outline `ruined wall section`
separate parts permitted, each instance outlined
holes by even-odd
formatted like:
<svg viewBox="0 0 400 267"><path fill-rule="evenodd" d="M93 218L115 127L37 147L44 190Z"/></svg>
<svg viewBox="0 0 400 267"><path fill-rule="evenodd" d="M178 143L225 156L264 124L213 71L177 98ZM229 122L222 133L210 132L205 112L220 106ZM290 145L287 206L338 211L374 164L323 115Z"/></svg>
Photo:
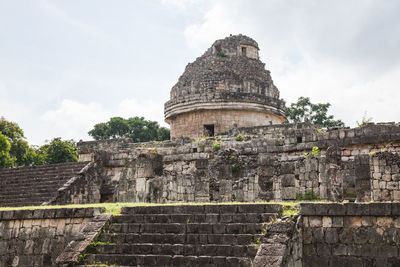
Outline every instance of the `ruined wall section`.
<svg viewBox="0 0 400 267"><path fill-rule="evenodd" d="M56 266L55 262L57 257L64 249L68 244L72 240L77 236L81 228L93 217L100 213L102 209L98 208L78 209L49 209L0 211L0 266Z"/></svg>
<svg viewBox="0 0 400 267"><path fill-rule="evenodd" d="M353 203L341 204L313 204L301 204L302 228L301 226L302 246L302 266L400 266L399 243L398 237L400 233L400 203L380 203L358 204Z"/></svg>
<svg viewBox="0 0 400 267"><path fill-rule="evenodd" d="M373 165L372 153L377 153L383 149L394 155L400 152L400 126L394 125L371 125L361 128L351 129L341 128L325 130L317 129L305 125L275 126L253 129L259 135L245 135L241 129L235 129L243 133L241 141L234 137L205 138L175 146L169 140L164 146L152 147L156 143L134 144L134 148L111 152L110 159L105 166L106 179L113 180L117 185L120 181L125 185L117 188L113 197L114 201L128 200L121 195L135 195L139 192L147 192L140 199L153 202L204 201L238 201L316 199L369 201L371 197L371 178L374 174L370 172ZM144 164L145 173L151 173L151 175L142 175L136 170L137 162L149 160L149 164ZM152 161L156 155L161 171L154 172ZM135 188L135 190L127 189L125 193L120 192L124 188ZM317 153L312 154L313 149L317 148ZM260 135L261 128L265 135ZM391 173L391 177L398 177Z"/></svg>
<svg viewBox="0 0 400 267"><path fill-rule="evenodd" d="M93 158L94 160L88 164L76 175L63 184L56 192L55 196L42 204L46 205L69 204L81 204L105 202L104 198L108 192L103 192L108 189L107 185L111 183L110 179L105 179L104 173L105 173L104 167L109 161L109 154L105 151L94 151ZM112 194L114 190L112 190Z"/></svg>
<svg viewBox="0 0 400 267"><path fill-rule="evenodd" d="M372 196L372 200L377 201L400 201L400 171L400 154L396 154L388 152L379 152L375 153L372 153L370 158L371 174L370 173L371 180Z"/></svg>

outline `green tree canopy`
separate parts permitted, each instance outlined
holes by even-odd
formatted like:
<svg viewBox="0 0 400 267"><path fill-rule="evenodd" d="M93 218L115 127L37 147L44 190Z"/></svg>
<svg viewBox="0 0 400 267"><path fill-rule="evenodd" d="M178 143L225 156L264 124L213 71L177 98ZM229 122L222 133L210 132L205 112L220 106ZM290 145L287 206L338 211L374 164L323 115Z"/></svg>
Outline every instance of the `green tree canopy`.
<svg viewBox="0 0 400 267"><path fill-rule="evenodd" d="M71 162L79 160L76 150L76 143L72 140L61 140L61 138L55 138L46 144L40 147L29 145L25 138L23 130L16 123L8 121L2 117L0 119L0 168L36 165L57 163L64 162Z"/></svg>
<svg viewBox="0 0 400 267"><path fill-rule="evenodd" d="M159 141L166 140L170 139L170 134L169 129L164 127L160 127L156 121L145 120L144 117L134 117L126 119L119 117L113 117L107 122L99 123L94 125L93 129L87 133L96 140L115 138L120 138L126 136L130 138L135 142Z"/></svg>
<svg viewBox="0 0 400 267"><path fill-rule="evenodd" d="M303 122L309 122L323 127L327 127L344 126L344 123L340 120L334 120L334 115L328 115L328 110L331 105L329 103L323 104L313 104L308 97L300 97L296 103L292 103L289 107L286 107L286 116L289 121L294 123Z"/></svg>
<svg viewBox="0 0 400 267"><path fill-rule="evenodd" d="M11 167L16 166L29 165L32 159L32 156L29 145L25 138L23 131L17 123L7 121L4 117L0 117L0 131L3 135L7 137L10 147L9 153L10 157L14 159Z"/></svg>
<svg viewBox="0 0 400 267"><path fill-rule="evenodd" d="M61 140L61 138L54 138L53 140L37 149L36 148L37 159L38 163L46 164L50 164L66 162L74 162L78 161L78 155L76 149L76 142L73 140Z"/></svg>
<svg viewBox="0 0 400 267"><path fill-rule="evenodd" d="M0 168L6 168L14 166L15 162L15 158L14 158L10 155L10 151L11 147L9 140L8 142L8 137L2 134L2 132L0 132Z"/></svg>

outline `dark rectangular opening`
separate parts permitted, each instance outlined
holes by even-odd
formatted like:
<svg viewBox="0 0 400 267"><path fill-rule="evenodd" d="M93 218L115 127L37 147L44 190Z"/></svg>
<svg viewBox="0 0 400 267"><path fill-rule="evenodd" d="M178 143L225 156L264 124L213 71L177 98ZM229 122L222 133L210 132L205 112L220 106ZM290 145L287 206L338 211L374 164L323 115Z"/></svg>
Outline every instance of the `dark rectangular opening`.
<svg viewBox="0 0 400 267"><path fill-rule="evenodd" d="M246 56L247 55L247 51L246 47L242 47L242 56Z"/></svg>
<svg viewBox="0 0 400 267"><path fill-rule="evenodd" d="M303 137L299 136L297 138L297 143L302 143L302 138Z"/></svg>
<svg viewBox="0 0 400 267"><path fill-rule="evenodd" d="M214 136L214 125L212 124L208 125L204 125L204 130L205 136Z"/></svg>

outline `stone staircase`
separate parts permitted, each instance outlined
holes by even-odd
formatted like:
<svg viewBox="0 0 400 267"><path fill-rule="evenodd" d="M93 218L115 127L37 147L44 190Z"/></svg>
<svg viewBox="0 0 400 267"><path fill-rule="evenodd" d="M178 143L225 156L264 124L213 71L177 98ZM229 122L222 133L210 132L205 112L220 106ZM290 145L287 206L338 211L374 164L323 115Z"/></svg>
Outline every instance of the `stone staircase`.
<svg viewBox="0 0 400 267"><path fill-rule="evenodd" d="M87 248L85 265L104 264L122 266L251 266L261 239L266 230L266 224L281 213L281 206L274 204L234 204L230 205L186 205L126 207L122 209L122 215L114 217L106 230L99 237L97 242Z"/></svg>
<svg viewBox="0 0 400 267"><path fill-rule="evenodd" d="M3 169L0 170L0 206L20 206L41 205L43 202L48 201L56 194L58 189L66 182L80 171L88 162L74 162L72 163L64 163L26 167Z"/></svg>

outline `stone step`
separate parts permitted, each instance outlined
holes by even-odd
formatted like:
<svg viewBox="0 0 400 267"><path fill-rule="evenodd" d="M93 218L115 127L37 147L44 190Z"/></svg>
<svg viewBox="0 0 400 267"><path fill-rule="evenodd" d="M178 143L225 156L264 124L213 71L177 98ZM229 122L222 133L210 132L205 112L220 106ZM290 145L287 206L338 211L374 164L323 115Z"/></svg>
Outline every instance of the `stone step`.
<svg viewBox="0 0 400 267"><path fill-rule="evenodd" d="M109 228L109 233L159 233L163 234L166 233L185 234L183 233L192 234L254 234L263 232L266 229L264 223L146 223L142 224L138 223L112 223Z"/></svg>
<svg viewBox="0 0 400 267"><path fill-rule="evenodd" d="M45 171L59 169L57 170L64 169L69 169L82 168L88 164L90 162L70 162L66 163L61 163L45 165L29 166L23 167L11 168L1 169L0 172L0 176L12 173L25 172L30 171L28 172L39 171Z"/></svg>
<svg viewBox="0 0 400 267"><path fill-rule="evenodd" d="M123 207L121 211L122 214L206 214L210 213L217 214L228 213L232 214L237 213L281 213L282 209L282 206L278 204L261 204L255 203L253 204L231 204L220 205L216 204L206 205L174 205L152 206L143 206L127 207Z"/></svg>
<svg viewBox="0 0 400 267"><path fill-rule="evenodd" d="M131 255L109 254L92 254L87 256L86 264L106 263L109 265L140 266L188 266L233 266L237 267L246 266L251 266L251 259L244 257L234 257L212 256L195 256L173 255L175 256L167 255Z"/></svg>
<svg viewBox="0 0 400 267"><path fill-rule="evenodd" d="M12 180L2 183L2 185L12 186L13 185L23 185L27 186L28 184L43 183L55 181L59 181L63 180L68 179L76 175L75 173L71 172L72 173L67 173L62 175L58 174L59 175L53 175L38 177L25 177L22 179L18 179Z"/></svg>
<svg viewBox="0 0 400 267"><path fill-rule="evenodd" d="M53 188L46 191L48 192L35 192L37 191L33 188L28 192L24 194L20 192L12 194L10 194L2 195L0 199L4 200L9 199L25 199L36 198L40 198L48 196L54 195L59 187L55 187Z"/></svg>
<svg viewBox="0 0 400 267"><path fill-rule="evenodd" d="M44 199L34 200L27 200L29 199L18 201L12 201L4 202L0 203L0 206L3 207L13 207L30 206L39 206L44 202L49 200L50 199L46 199L42 198Z"/></svg>
<svg viewBox="0 0 400 267"><path fill-rule="evenodd" d="M55 181L51 183L40 184L32 184L29 186L16 186L10 187L7 189L9 190L5 189L0 190L0 192L2 192L6 194L13 194L20 193L20 194L33 191L35 192L40 190L42 191L49 190L53 191L55 187L56 188L63 185L64 184L69 180L67 179L63 181Z"/></svg>
<svg viewBox="0 0 400 267"><path fill-rule="evenodd" d="M200 245L188 244L154 244L150 243L134 244L111 244L100 244L95 247L96 251L96 254L140 254L149 255L147 254L156 255L174 255L197 256L235 256L239 255L249 257L255 257L257 251L254 245L230 245L204 244Z"/></svg>
<svg viewBox="0 0 400 267"><path fill-rule="evenodd" d="M48 165L41 165L44 167L40 168L29 168L25 167L9 169L2 169L0 172L0 177L10 177L10 175L20 176L22 174L26 174L28 173L33 175L54 172L61 172L80 171L87 164L79 164L77 165L58 166Z"/></svg>
<svg viewBox="0 0 400 267"><path fill-rule="evenodd" d="M117 244L135 244L142 243L165 244L216 244L239 245L248 245L254 243L258 239L262 238L263 234L194 234L156 233L102 233L99 240L107 243L109 242Z"/></svg>
<svg viewBox="0 0 400 267"><path fill-rule="evenodd" d="M125 215L115 216L113 219L113 223L180 223L196 222L201 223L216 223L220 222L225 223L240 223L238 222L248 223L246 222L257 223L268 222L278 214L274 213L223 213L225 214L213 213L215 214L210 213L206 214L202 213L195 214L143 214Z"/></svg>
<svg viewBox="0 0 400 267"><path fill-rule="evenodd" d="M14 207L31 206L37 206L41 205L44 201L36 202L30 202L24 201L26 202L14 202L0 203L0 207Z"/></svg>

